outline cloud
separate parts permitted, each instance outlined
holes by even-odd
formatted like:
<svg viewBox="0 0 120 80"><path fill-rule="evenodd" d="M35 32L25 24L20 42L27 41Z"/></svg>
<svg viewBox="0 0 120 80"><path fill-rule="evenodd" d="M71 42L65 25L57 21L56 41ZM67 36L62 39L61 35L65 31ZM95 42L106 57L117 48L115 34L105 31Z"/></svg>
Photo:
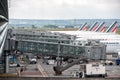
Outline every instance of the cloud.
<svg viewBox="0 0 120 80"><path fill-rule="evenodd" d="M37 19L72 19L89 18L120 18L120 10L119 12L120 6L120 0L11 0L11 4L9 10L10 19L11 18L20 18Z"/></svg>

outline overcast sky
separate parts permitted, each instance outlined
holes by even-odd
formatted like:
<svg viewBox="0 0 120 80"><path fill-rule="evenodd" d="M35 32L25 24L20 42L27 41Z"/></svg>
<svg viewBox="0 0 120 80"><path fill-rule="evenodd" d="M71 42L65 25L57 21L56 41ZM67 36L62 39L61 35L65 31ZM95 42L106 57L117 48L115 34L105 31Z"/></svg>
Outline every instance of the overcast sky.
<svg viewBox="0 0 120 80"><path fill-rule="evenodd" d="M9 5L9 16L10 18L25 19L102 19L100 18L105 19L120 19L120 0L10 0Z"/></svg>

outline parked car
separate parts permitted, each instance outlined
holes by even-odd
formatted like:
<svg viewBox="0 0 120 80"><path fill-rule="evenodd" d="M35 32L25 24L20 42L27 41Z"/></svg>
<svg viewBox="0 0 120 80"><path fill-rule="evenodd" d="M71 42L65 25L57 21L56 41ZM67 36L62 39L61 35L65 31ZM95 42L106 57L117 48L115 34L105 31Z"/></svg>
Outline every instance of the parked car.
<svg viewBox="0 0 120 80"><path fill-rule="evenodd" d="M37 59L36 58L32 58L31 60L30 58L30 64L36 64L37 63Z"/></svg>
<svg viewBox="0 0 120 80"><path fill-rule="evenodd" d="M105 63L105 65L113 65L114 64L113 61L106 60Z"/></svg>
<svg viewBox="0 0 120 80"><path fill-rule="evenodd" d="M24 65L20 64L13 63L13 64L8 65L11 67L24 67Z"/></svg>
<svg viewBox="0 0 120 80"><path fill-rule="evenodd" d="M55 60L47 60L47 64L50 65L55 64Z"/></svg>

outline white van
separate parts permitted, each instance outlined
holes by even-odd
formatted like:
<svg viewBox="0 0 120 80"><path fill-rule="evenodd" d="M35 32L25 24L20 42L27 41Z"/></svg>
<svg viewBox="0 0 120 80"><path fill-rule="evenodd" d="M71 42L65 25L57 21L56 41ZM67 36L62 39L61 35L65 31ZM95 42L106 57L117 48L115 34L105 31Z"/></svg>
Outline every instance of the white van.
<svg viewBox="0 0 120 80"><path fill-rule="evenodd" d="M37 59L36 58L32 58L31 60L30 58L30 64L36 64L37 63Z"/></svg>

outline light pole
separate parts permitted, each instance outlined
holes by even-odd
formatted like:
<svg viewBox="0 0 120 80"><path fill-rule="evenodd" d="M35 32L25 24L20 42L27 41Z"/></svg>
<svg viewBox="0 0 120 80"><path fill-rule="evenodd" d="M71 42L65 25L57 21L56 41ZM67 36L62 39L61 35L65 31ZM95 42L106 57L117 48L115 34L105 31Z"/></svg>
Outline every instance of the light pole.
<svg viewBox="0 0 120 80"><path fill-rule="evenodd" d="M60 40L58 43L58 47L57 58L57 66L60 66Z"/></svg>

